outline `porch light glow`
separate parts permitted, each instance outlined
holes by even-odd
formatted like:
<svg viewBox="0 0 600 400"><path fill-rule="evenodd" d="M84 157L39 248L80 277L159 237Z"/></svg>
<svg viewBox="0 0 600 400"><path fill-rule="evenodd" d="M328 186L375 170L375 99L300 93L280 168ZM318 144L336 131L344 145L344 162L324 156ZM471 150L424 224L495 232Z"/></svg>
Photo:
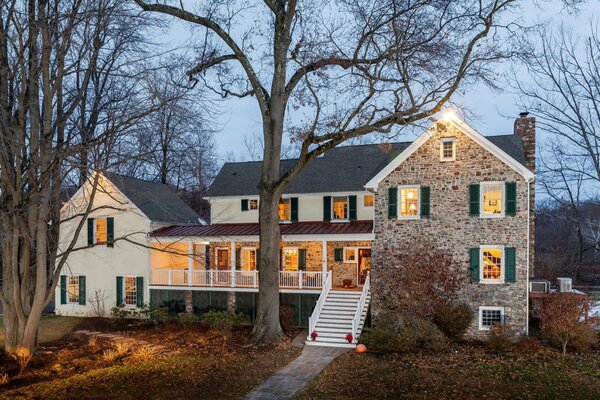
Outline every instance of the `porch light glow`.
<svg viewBox="0 0 600 400"><path fill-rule="evenodd" d="M450 109L448 109L444 111L440 118L441 121L448 121L456 118L456 115L454 111Z"/></svg>

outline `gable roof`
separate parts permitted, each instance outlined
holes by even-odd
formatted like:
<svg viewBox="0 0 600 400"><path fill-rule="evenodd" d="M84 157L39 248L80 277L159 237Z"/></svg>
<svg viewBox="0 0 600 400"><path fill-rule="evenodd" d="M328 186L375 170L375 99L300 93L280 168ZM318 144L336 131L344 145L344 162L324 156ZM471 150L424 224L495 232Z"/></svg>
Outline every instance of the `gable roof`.
<svg viewBox="0 0 600 400"><path fill-rule="evenodd" d="M364 191L364 185L378 172L406 148L410 145L410 141L402 143L344 146L333 148L322 156L310 162L298 176L289 184L284 193L291 194L334 192L341 192ZM260 177L262 165L262 161L225 163L213 182L207 193L207 197L212 197L246 195L258 195L257 187ZM281 161L280 174L281 176L295 164L296 159L286 159Z"/></svg>
<svg viewBox="0 0 600 400"><path fill-rule="evenodd" d="M459 119L452 114L446 114L441 120L452 125L478 144L498 158L501 161L521 175L527 180L534 180L535 174L525 166L525 157L524 150L521 138L515 135L493 136L485 137L463 121ZM432 136L431 131L437 122L424 132L400 154L373 177L365 186L368 189L376 189L379 183L415 152Z"/></svg>
<svg viewBox="0 0 600 400"><path fill-rule="evenodd" d="M157 183L114 173L102 173L106 178L143 213L152 221L183 223L197 223L201 220L197 213L193 210L175 193L166 185L161 183Z"/></svg>

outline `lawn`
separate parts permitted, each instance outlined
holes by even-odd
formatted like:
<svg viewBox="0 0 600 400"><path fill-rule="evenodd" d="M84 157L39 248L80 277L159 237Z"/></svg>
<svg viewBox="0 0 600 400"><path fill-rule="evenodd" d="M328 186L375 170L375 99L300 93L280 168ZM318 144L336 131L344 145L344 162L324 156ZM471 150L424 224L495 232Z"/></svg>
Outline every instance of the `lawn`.
<svg viewBox="0 0 600 400"><path fill-rule="evenodd" d="M69 333L73 331L82 320L82 318L61 316L42 316L40 323L38 338L40 343L45 343L57 340ZM4 337L5 337L3 321L2 317L0 315L0 347L4 347Z"/></svg>
<svg viewBox="0 0 600 400"><path fill-rule="evenodd" d="M331 364L303 391L297 395L297 399L365 399L369 398L386 399L508 399L600 399L600 353L563 358L555 352L545 351L540 354L522 355L518 354L496 355L479 346L457 346L451 351L434 354L381 355L348 353L340 357Z"/></svg>
<svg viewBox="0 0 600 400"><path fill-rule="evenodd" d="M238 399L265 380L278 369L291 361L300 353L287 342L277 347L259 348L251 344L248 328L228 333L208 329L200 324L185 328L173 323L156 327L146 322L127 327L125 335L147 344L133 344L127 352L113 360L106 359L104 353L114 348L114 341L99 338L95 343L85 336L70 334L61 339L41 346L26 369L20 374L11 359L5 356L0 359L0 365L7 364L6 370L10 376L10 382L0 389L0 398L25 398L62 399L71 397L76 392L79 399L170 399L191 398L214 399ZM122 329L108 321L98 321L92 325L89 319L82 322L78 328L106 331ZM136 349L146 346L160 347L160 354L145 360L135 359Z"/></svg>

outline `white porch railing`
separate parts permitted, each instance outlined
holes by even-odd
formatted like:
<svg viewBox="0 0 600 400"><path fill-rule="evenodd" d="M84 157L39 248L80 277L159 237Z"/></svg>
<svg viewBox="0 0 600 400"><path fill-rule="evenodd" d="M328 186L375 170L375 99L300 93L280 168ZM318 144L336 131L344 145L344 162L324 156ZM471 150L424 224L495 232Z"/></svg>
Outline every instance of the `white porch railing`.
<svg viewBox="0 0 600 400"><path fill-rule="evenodd" d="M352 321L352 329L353 343L357 343L359 333L358 330L363 310L365 306L367 298L370 288L370 271L367 271L367 275L364 284L362 292L358 302L354 317Z"/></svg>
<svg viewBox="0 0 600 400"><path fill-rule="evenodd" d="M225 287L258 288L259 282L258 271L234 270L236 271L226 270L165 270L151 270L151 284L162 286L180 286L203 287ZM280 271L280 279L279 277L280 288L289 289L321 289L323 285L324 277L323 271Z"/></svg>
<svg viewBox="0 0 600 400"><path fill-rule="evenodd" d="M310 335L315 329L316 324L325 302L329 292L332 287L332 275L331 271L328 271L323 288L313 311L311 316L309 318L309 328L307 340L311 340Z"/></svg>

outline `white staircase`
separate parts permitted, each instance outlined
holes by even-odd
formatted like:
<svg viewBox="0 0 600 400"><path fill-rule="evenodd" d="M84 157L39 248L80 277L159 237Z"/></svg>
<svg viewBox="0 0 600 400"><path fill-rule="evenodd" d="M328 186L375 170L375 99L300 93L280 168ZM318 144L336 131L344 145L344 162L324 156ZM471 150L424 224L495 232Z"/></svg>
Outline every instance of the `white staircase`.
<svg viewBox="0 0 600 400"><path fill-rule="evenodd" d="M327 285L324 287L313 313L309 321L309 333L307 338L306 345L317 346L340 347L355 347L364 325L370 300L369 278L368 276L362 291L352 290L333 290ZM353 337L352 343L348 342L347 336L350 332ZM312 332L316 332L316 337L314 341L311 336Z"/></svg>

